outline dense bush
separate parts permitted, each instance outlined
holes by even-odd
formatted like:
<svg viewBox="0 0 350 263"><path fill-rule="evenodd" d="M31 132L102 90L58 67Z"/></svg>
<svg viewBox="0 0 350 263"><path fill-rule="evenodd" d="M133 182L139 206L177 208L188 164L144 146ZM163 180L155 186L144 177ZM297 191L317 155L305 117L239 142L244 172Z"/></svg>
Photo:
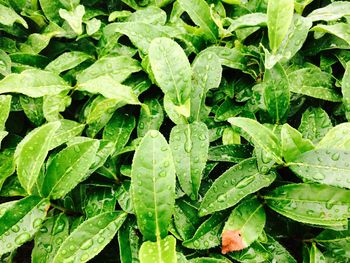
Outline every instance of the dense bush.
<svg viewBox="0 0 350 263"><path fill-rule="evenodd" d="M245 262L350 262L350 231L347 226L350 212L350 116L350 2L322 0L110 0L0 0L0 261L45 263L78 262L206 263Z"/></svg>

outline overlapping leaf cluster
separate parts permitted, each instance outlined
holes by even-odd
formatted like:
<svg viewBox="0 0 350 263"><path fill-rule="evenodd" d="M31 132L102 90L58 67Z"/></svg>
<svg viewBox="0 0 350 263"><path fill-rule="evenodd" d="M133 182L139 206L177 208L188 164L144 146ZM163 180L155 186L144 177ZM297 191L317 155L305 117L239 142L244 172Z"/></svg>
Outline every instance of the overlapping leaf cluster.
<svg viewBox="0 0 350 263"><path fill-rule="evenodd" d="M0 0L0 262L96 262L151 263L300 262L348 262L350 258L350 230L347 225L350 214L350 22L350 2L322 0L110 0Z"/></svg>

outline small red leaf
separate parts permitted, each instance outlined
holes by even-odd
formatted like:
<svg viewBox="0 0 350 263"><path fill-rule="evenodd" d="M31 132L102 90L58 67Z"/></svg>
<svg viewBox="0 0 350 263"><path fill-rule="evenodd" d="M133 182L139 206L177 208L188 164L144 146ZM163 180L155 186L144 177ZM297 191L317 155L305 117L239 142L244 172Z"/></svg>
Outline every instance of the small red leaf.
<svg viewBox="0 0 350 263"><path fill-rule="evenodd" d="M239 251L247 247L244 243L241 235L240 230L227 230L222 233L222 254L225 254L234 251Z"/></svg>

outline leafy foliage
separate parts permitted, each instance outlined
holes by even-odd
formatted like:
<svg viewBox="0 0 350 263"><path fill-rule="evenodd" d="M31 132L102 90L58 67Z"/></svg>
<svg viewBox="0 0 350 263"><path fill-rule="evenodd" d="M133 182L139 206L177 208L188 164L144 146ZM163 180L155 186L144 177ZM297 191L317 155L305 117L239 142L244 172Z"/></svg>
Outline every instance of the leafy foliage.
<svg viewBox="0 0 350 263"><path fill-rule="evenodd" d="M350 262L350 5L349 1L321 0L0 0L0 262L105 262L140 263L315 262Z"/></svg>

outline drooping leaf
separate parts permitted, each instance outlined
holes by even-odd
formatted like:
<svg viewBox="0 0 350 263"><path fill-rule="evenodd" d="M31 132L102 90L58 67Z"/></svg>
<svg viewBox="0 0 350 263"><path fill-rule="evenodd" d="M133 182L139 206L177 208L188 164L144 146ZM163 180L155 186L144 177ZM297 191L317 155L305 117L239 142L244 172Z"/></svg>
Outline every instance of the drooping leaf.
<svg viewBox="0 0 350 263"><path fill-rule="evenodd" d="M343 39L345 41L349 44L350 44L350 37L349 33L348 33L350 29L350 25L346 23L336 23L338 24L328 25L318 24L311 29L311 31L314 31L319 32L332 34L339 38Z"/></svg>
<svg viewBox="0 0 350 263"><path fill-rule="evenodd" d="M329 130L328 131L316 146L316 148L321 149L335 149L347 151L350 150L350 124L348 123L343 123L336 126Z"/></svg>

